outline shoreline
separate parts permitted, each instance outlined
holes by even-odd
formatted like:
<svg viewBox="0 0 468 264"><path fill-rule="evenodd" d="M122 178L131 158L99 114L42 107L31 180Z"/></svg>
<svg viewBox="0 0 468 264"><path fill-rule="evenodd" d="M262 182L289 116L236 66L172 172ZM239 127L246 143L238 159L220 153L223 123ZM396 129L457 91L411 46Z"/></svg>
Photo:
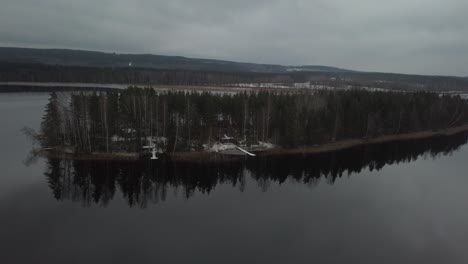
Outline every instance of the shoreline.
<svg viewBox="0 0 468 264"><path fill-rule="evenodd" d="M355 147L362 146L385 143L406 141L424 139L432 138L440 136L451 136L468 131L468 124L464 125L436 131L423 131L391 135L387 135L366 139L350 139L314 146L306 146L301 148L287 149L280 148L269 151L265 155L303 154L315 154L339 151Z"/></svg>
<svg viewBox="0 0 468 264"><path fill-rule="evenodd" d="M356 147L383 143L426 139L441 136L451 136L468 131L468 124L462 126L454 127L436 131L424 131L392 135L388 135L367 139L355 139L341 140L336 142L313 146L298 147L291 149L287 149L279 147L270 150L254 152L260 157L283 155L316 154L339 151ZM42 156L53 159L59 159L89 161L136 161L146 159L145 155L138 153L104 153L100 152L88 153L66 153L54 151L41 151L38 153ZM159 160L165 160L187 162L224 162L242 160L246 156L233 156L210 152L205 152L200 151L196 152L178 152L161 155Z"/></svg>

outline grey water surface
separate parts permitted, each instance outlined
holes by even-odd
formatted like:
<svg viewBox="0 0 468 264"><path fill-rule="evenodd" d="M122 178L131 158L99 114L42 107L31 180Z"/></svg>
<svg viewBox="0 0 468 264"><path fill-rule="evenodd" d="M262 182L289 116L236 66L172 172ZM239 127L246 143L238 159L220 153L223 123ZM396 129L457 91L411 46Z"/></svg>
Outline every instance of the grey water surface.
<svg viewBox="0 0 468 264"><path fill-rule="evenodd" d="M38 130L48 94L0 94L0 263L304 263L468 263L468 152L466 135L409 143L394 143L321 155L249 159L235 164L150 164L146 162L89 162L57 161L40 158L32 163L27 159L33 144L19 131L25 125Z"/></svg>

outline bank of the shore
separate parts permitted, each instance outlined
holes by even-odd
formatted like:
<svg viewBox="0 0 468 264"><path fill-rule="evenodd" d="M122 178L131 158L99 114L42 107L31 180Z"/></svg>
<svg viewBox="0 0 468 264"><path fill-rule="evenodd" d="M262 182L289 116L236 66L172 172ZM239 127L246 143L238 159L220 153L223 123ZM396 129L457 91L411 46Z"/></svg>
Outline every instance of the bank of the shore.
<svg viewBox="0 0 468 264"><path fill-rule="evenodd" d="M383 136L367 139L355 139L343 140L327 144L312 146L307 146L290 149L278 147L269 150L256 152L258 156L286 155L309 154L317 154L338 151L361 146L383 143L416 140L444 136L451 136L468 131L468 124L461 126L449 128L444 130L434 131L422 131L418 132ZM148 156L137 153L103 153L99 152L89 153L65 153L58 151L41 151L40 155L48 158L57 159L82 160L122 160L134 161L148 158ZM233 161L245 158L244 156L236 156L224 155L219 153L198 151L196 152L179 152L163 154L159 157L163 160L194 162L218 162Z"/></svg>
<svg viewBox="0 0 468 264"><path fill-rule="evenodd" d="M425 139L442 136L451 136L468 131L468 123L467 125L459 126L436 131L424 131L409 133L390 135L386 135L378 137L366 139L357 139L341 140L336 142L313 146L307 146L291 149L277 148L262 154L267 155L299 154L310 154L332 152L346 149L360 146L392 142Z"/></svg>

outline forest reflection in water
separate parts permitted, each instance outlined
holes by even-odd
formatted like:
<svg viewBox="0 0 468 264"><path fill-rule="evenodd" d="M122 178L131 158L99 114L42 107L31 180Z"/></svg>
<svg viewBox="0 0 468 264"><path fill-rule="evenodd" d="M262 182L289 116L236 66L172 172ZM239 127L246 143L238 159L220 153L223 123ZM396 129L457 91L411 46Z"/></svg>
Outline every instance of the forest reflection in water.
<svg viewBox="0 0 468 264"><path fill-rule="evenodd" d="M313 188L319 181L324 180L329 184L333 184L343 176L357 174L366 169L372 170L380 170L387 165L412 162L420 158L429 158L436 159L441 155L449 155L468 142L468 132L453 136L401 142L395 142L363 146L336 152L310 155L261 156L256 158L237 161L213 163L175 162L168 161L152 162L148 160L142 161L88 161L48 159L45 175L53 195L58 200L69 200L80 202L85 206L96 204L106 206L110 203L117 193L121 192L130 207L136 206L144 208L151 202L155 203L164 201L167 195L176 192L181 192L188 199L196 192L208 194L220 184L230 184L242 192L245 186L246 177L250 177L266 192L271 182L282 183L289 180L308 185Z"/></svg>

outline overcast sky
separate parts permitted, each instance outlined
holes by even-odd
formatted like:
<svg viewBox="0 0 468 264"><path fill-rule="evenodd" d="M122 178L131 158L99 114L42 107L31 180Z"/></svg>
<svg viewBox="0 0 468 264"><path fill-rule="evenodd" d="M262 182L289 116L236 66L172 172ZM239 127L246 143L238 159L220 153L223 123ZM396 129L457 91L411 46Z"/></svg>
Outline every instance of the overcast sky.
<svg viewBox="0 0 468 264"><path fill-rule="evenodd" d="M255 0L74 0L0 0L0 46L13 46L47 48L67 48L129 53L147 53L290 65L317 64L361 70L427 74L468 75L468 0Z"/></svg>

